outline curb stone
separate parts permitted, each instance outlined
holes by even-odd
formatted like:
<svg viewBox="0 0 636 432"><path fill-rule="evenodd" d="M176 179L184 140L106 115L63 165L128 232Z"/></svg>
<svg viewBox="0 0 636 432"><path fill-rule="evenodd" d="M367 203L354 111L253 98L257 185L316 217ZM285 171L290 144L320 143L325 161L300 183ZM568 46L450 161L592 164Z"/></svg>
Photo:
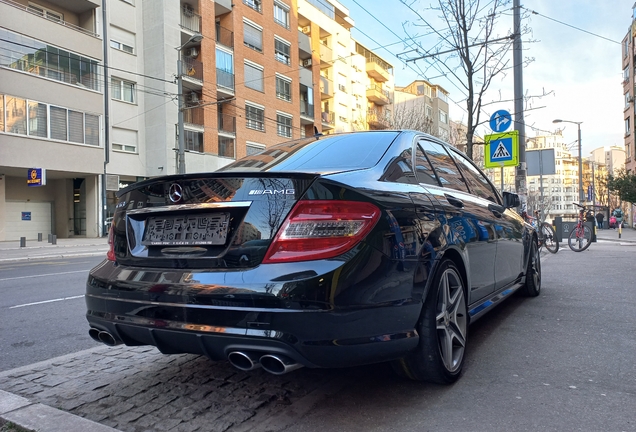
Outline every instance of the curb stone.
<svg viewBox="0 0 636 432"><path fill-rule="evenodd" d="M13 423L23 428L40 432L119 432L118 430L42 404L32 402L25 398L0 390L0 418Z"/></svg>

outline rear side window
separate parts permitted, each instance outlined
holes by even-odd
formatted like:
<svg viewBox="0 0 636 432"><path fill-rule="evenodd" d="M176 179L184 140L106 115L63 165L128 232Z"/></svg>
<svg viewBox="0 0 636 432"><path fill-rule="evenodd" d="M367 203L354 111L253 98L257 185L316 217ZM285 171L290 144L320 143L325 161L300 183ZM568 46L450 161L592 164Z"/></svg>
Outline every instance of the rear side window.
<svg viewBox="0 0 636 432"><path fill-rule="evenodd" d="M415 161L416 165L415 169L417 177L419 183L432 185L439 186L439 183L436 177L432 167L424 152L420 146L418 145L416 149Z"/></svg>
<svg viewBox="0 0 636 432"><path fill-rule="evenodd" d="M401 153L399 157L394 158L387 167L381 179L381 180L386 181L399 183L416 184L418 183L413 170L411 161L412 153L410 148Z"/></svg>
<svg viewBox="0 0 636 432"><path fill-rule="evenodd" d="M427 141L420 141L420 144L425 152L437 175L442 186L457 190L464 192L469 192L460 171L454 161L442 145Z"/></svg>
<svg viewBox="0 0 636 432"><path fill-rule="evenodd" d="M399 132L383 132L375 132L353 133L329 136L323 136L318 139L314 137L282 143L268 148L263 152L248 156L226 166L218 171L282 171L317 172L344 171L371 168L377 164L391 144L399 134Z"/></svg>
<svg viewBox="0 0 636 432"><path fill-rule="evenodd" d="M452 154L459 166L471 192L473 194L496 203L498 202L497 198L497 194L488 180L468 159L459 153L453 151Z"/></svg>

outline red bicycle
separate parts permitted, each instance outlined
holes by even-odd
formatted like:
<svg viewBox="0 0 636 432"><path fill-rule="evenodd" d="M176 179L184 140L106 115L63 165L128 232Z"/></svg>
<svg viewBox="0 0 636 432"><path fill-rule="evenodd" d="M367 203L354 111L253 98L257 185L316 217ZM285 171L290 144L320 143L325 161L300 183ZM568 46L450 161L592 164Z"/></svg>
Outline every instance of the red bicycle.
<svg viewBox="0 0 636 432"><path fill-rule="evenodd" d="M588 226L584 224L586 215L588 211L587 207L577 203L572 203L580 208L579 212L577 225L570 231L568 242L570 249L576 252L580 252L586 250L590 245L592 241L592 229Z"/></svg>

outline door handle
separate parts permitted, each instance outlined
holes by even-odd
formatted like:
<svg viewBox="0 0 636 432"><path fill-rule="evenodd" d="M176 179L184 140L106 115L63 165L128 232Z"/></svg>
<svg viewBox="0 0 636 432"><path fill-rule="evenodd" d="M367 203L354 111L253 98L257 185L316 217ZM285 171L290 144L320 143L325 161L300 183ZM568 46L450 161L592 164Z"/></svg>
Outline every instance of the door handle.
<svg viewBox="0 0 636 432"><path fill-rule="evenodd" d="M447 194L445 194L445 196L448 202L452 205L458 208L464 208L464 204L461 200L456 198L451 195Z"/></svg>

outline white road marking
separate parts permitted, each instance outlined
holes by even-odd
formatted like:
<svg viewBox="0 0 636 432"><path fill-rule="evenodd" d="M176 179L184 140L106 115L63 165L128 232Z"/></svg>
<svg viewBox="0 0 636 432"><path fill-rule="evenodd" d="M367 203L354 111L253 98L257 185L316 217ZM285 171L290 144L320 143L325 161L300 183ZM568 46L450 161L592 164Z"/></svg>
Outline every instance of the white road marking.
<svg viewBox="0 0 636 432"><path fill-rule="evenodd" d="M74 296L61 298L30 303L9 307L9 309L19 308L27 306L37 305L67 300L75 299L84 297L84 295L80 295L78 296Z"/></svg>
<svg viewBox="0 0 636 432"><path fill-rule="evenodd" d="M80 273L84 273L89 274L87 273L91 270L89 269L85 270L76 271L64 272L47 274L33 275L17 277L8 278L0 279L0 283L2 281L16 280L30 278L39 277L52 276L69 274Z"/></svg>

